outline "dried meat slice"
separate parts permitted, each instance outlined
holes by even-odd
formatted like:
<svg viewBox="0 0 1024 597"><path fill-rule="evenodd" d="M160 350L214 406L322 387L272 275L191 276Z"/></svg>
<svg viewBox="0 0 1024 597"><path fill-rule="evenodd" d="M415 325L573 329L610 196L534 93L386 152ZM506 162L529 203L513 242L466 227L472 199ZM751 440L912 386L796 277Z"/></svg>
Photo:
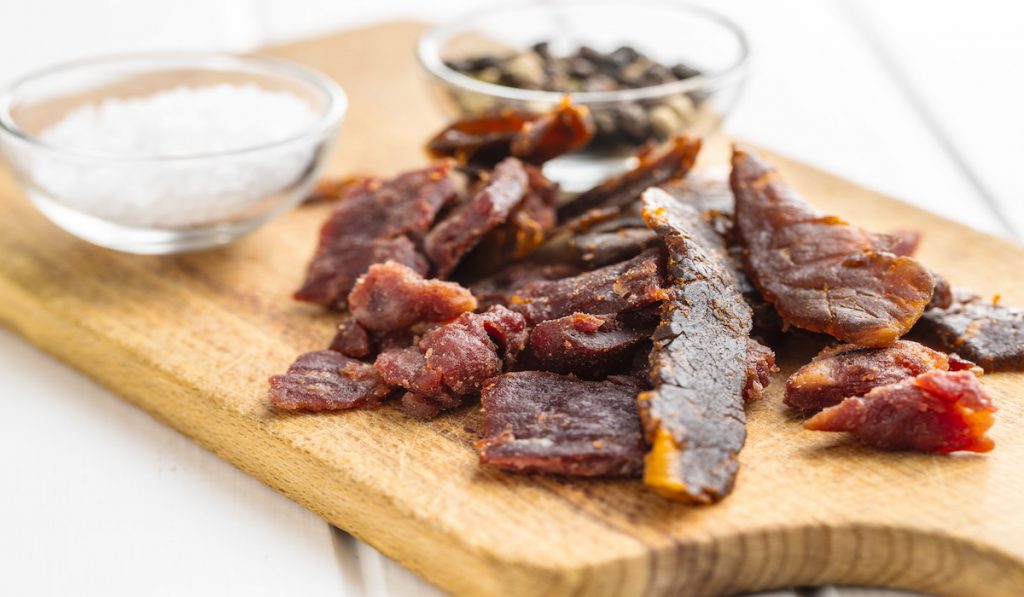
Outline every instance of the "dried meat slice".
<svg viewBox="0 0 1024 597"><path fill-rule="evenodd" d="M380 332L405 329L418 322L443 322L453 319L462 313L476 309L477 303L471 292L455 283L423 278L419 273L401 264L390 262L375 264L360 278L350 293L348 301L352 316L366 329Z"/></svg>
<svg viewBox="0 0 1024 597"><path fill-rule="evenodd" d="M593 120L587 107L574 105L570 102L570 96L566 95L560 104L553 110L537 119L525 123L519 132L511 141L510 154L529 164L540 165L550 160L583 147L592 139L595 129Z"/></svg>
<svg viewBox="0 0 1024 597"><path fill-rule="evenodd" d="M987 452L994 448L994 442L984 434L993 424L996 409L977 377L966 371L953 372L936 370L896 383L874 388L864 396L848 398L837 405L827 408L805 422L805 428L817 431L849 432L864 444L882 450L948 453L958 451Z"/></svg>
<svg viewBox="0 0 1024 597"><path fill-rule="evenodd" d="M345 300L355 281L370 265L390 259L407 265L425 274L429 265L408 235L418 237L430 227L440 209L456 197L456 185L451 172L451 163L445 162L425 169L408 172L384 182L374 179L366 179L354 185L340 200L338 205L321 228L318 247L309 266L306 280L294 296L298 300L345 309Z"/></svg>
<svg viewBox="0 0 1024 597"><path fill-rule="evenodd" d="M622 317L611 315L594 315L582 313L574 313L568 316L540 323L531 330L527 347L527 368L563 373L572 373L585 379L603 379L610 373L622 370L631 363L637 351L649 346L649 339L655 327L643 321L641 325L630 326Z"/></svg>
<svg viewBox="0 0 1024 597"><path fill-rule="evenodd" d="M555 280L574 276L580 273L580 269L570 264L557 263L553 264L545 264L529 262L524 262L511 265L491 276L482 279L469 286L473 293L477 298L481 308L485 308L498 304L509 306L512 302L512 297L523 287L534 282Z"/></svg>
<svg viewBox="0 0 1024 597"><path fill-rule="evenodd" d="M652 490L669 498L692 503L717 502L731 491L738 468L737 456L746 439L744 408L749 376L758 374L749 364L752 314L720 260L710 255L686 228L694 217L700 217L694 209L679 202L660 189L651 189L643 194L644 216L666 245L669 257L667 271L671 283L650 357L652 390L638 395L638 403L645 434L651 448L645 459L644 481Z"/></svg>
<svg viewBox="0 0 1024 597"><path fill-rule="evenodd" d="M915 260L875 250L875 236L836 217L823 215L812 208L768 165L749 149L735 147L731 183L736 199L736 229L746 249L746 267L755 285L788 323L810 331L827 333L843 341L868 346L886 346L907 332L920 317L933 294L934 280L931 274Z"/></svg>
<svg viewBox="0 0 1024 597"><path fill-rule="evenodd" d="M650 306L665 299L660 251L652 249L630 260L583 273L573 277L546 281L537 281L525 285L508 300L510 308L524 315L529 325L570 315L575 312L580 312L600 315L639 310Z"/></svg>
<svg viewBox="0 0 1024 597"><path fill-rule="evenodd" d="M507 220L510 214L523 200L528 190L528 177L520 160L508 158L497 165L484 186L471 198L434 226L424 239L424 252L435 266L437 277L445 277L455 269L464 255L474 248L487 233Z"/></svg>
<svg viewBox="0 0 1024 597"><path fill-rule="evenodd" d="M635 401L637 391L635 386L607 381L583 381L574 377L547 372L526 371L506 374L490 379L480 392L484 415L484 437L477 445L481 463L517 472L539 472L578 476L637 476L642 472L644 444Z"/></svg>
<svg viewBox="0 0 1024 597"><path fill-rule="evenodd" d="M474 164L485 167L489 167L510 155L512 143L526 124L541 117L540 114L509 110L502 110L454 122L441 131L427 143L426 150L431 157L438 158L452 157L462 164Z"/></svg>
<svg viewBox="0 0 1024 597"><path fill-rule="evenodd" d="M953 291L949 308L938 308L927 310L913 331L925 340L936 344L949 351L954 351L983 367L987 371L1024 371L1024 309L1002 305L996 300L985 300L975 295L961 291Z"/></svg>
<svg viewBox="0 0 1024 597"><path fill-rule="evenodd" d="M370 355L373 351L372 341L369 332L350 315L346 315L338 325L336 333L328 348L351 358L364 358Z"/></svg>
<svg viewBox="0 0 1024 597"><path fill-rule="evenodd" d="M272 376L269 380L270 386L269 398L272 405L280 409L293 410L326 411L377 407L393 390L380 379L371 365L348 357L332 350L322 350L301 355L288 369L285 374Z"/></svg>
<svg viewBox="0 0 1024 597"><path fill-rule="evenodd" d="M971 365L959 359L954 360L951 368L951 356L931 349L912 341L900 340L887 348L870 348L849 344L826 348L792 375L787 381L784 401L788 406L805 411L812 412L840 403L845 398L864 395L874 388L898 382L932 370L947 370L961 368ZM973 372L980 375L982 370L975 367Z"/></svg>
<svg viewBox="0 0 1024 597"><path fill-rule="evenodd" d="M659 185L673 179L685 177L694 164L701 145L700 139L686 136L676 138L668 144L667 149L657 155L646 153L640 157L639 164L633 169L618 177L609 180L581 194L560 208L559 214L561 221L576 217L596 208L619 208L636 201L642 192L650 187Z"/></svg>
<svg viewBox="0 0 1024 597"><path fill-rule="evenodd" d="M746 380L744 391L744 396L748 402L759 399L763 397L765 388L769 385L778 369L776 365L774 351L753 338L748 338Z"/></svg>

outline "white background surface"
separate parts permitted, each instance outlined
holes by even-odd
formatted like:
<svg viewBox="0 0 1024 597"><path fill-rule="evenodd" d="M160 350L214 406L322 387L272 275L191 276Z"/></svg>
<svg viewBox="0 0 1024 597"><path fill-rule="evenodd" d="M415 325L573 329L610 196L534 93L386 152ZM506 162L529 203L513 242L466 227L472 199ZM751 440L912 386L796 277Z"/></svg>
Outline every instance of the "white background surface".
<svg viewBox="0 0 1024 597"><path fill-rule="evenodd" d="M3 490L0 494L0 595L293 595L407 595L431 590L370 548L334 531L313 515L5 331L0 331L0 398L5 413L0 418ZM989 0L926 2L871 0L730 0L714 4L748 29L755 52L755 73L741 104L726 127L731 132L989 232L1019 239L1024 235L1024 83L1024 9L1019 2ZM366 0L244 1L0 0L0 80L6 81L33 68L71 58L131 50L202 49L242 50L390 18L447 19L483 2Z"/></svg>

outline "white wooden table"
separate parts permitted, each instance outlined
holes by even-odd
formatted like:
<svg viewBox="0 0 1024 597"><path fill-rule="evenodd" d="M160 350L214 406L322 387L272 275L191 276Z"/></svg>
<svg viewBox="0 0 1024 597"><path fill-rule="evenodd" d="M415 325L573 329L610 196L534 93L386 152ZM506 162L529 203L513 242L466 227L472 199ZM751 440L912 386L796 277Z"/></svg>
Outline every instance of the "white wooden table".
<svg viewBox="0 0 1024 597"><path fill-rule="evenodd" d="M429 595L437 592L371 548L329 527L318 518L5 331L0 331L0 453L4 454L0 498L0 595ZM898 3L881 0L726 0L714 4L748 29L755 52L755 73L741 104L727 125L728 131L994 234L1024 239L1024 109L1024 35L1024 9L1020 3L991 0ZM38 0L0 3L0 81L45 64L92 54L159 49L241 50L389 18L444 19L481 6L482 2L369 0L245 1ZM880 594L865 590L827 588L798 592L822 596Z"/></svg>

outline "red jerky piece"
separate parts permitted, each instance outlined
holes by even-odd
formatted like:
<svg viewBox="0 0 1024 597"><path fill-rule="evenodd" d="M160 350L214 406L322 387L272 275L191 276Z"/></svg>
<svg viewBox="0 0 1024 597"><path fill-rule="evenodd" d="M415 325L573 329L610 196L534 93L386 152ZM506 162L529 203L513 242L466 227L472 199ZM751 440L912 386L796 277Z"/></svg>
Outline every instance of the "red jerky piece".
<svg viewBox="0 0 1024 597"><path fill-rule="evenodd" d="M269 400L276 408L291 410L329 411L376 407L391 392L391 388L382 382L371 365L350 358L331 350L322 350L301 355L283 375L274 375L269 379L270 385Z"/></svg>
<svg viewBox="0 0 1024 597"><path fill-rule="evenodd" d="M635 400L637 389L631 385L612 382L582 381L574 377L545 372L527 371L502 375L488 381L482 389L481 398L484 414L484 437L477 445L481 463L519 472L540 472L579 476L637 476L642 471L644 446Z"/></svg>
<svg viewBox="0 0 1024 597"><path fill-rule="evenodd" d="M816 411L839 403L847 397L864 395L875 387L892 384L932 370L962 369L971 365L961 359L931 349L912 341L901 340L886 348L867 348L849 344L823 349L812 361L795 372L787 381L785 401L788 406L806 411ZM951 368L951 357L956 358ZM976 373L980 375L981 371L975 367Z"/></svg>
<svg viewBox="0 0 1024 597"><path fill-rule="evenodd" d="M367 329L377 331L399 330L420 322L440 322L450 320L465 312L474 310L477 306L476 300L468 290L454 283L424 278L414 271L398 263L373 264L367 273L359 279L349 296L350 311L357 321Z"/></svg>
<svg viewBox="0 0 1024 597"><path fill-rule="evenodd" d="M384 381L392 385L404 388L416 395L408 398L409 402L424 408L410 408L418 417L430 410L425 407L426 398L431 398L442 409L451 408L461 403L460 397L475 393L486 379L502 372L506 362L513 360L523 348L527 339L525 322L521 316L501 306L496 306L481 314L465 313L450 323L437 327L424 334L417 346L385 352L378 356L374 366Z"/></svg>
<svg viewBox="0 0 1024 597"><path fill-rule="evenodd" d="M457 407L462 404L462 399L458 397L454 397L449 395L440 397L434 396L429 396L412 392L406 392L402 397L399 404L403 411L412 417L424 420L428 420L435 417L445 410Z"/></svg>
<svg viewBox="0 0 1024 597"><path fill-rule="evenodd" d="M892 343L911 328L921 315L933 292L934 278L914 259L875 250L875 236L836 217L823 215L810 207L774 170L748 149L738 147L734 149L731 183L736 199L736 229L747 250L746 267L755 285L785 320L796 327L829 334L841 340L866 346L884 346Z"/></svg>
<svg viewBox="0 0 1024 597"><path fill-rule="evenodd" d="M573 105L567 95L555 110L535 120L526 123L511 142L511 154L530 164L539 165L547 161L585 146L594 135L595 127L587 107Z"/></svg>
<svg viewBox="0 0 1024 597"><path fill-rule="evenodd" d="M329 345L329 349L353 358L364 358L370 355L373 351L370 335L365 328L350 316L345 316L338 325L336 334Z"/></svg>
<svg viewBox="0 0 1024 597"><path fill-rule="evenodd" d="M611 372L619 370L628 365L639 348L647 344L655 325L631 328L618 318L611 315L600 316L581 313L575 313L569 316L540 323L531 331L528 344L528 367L561 373L572 373L588 379L604 378Z"/></svg>
<svg viewBox="0 0 1024 597"><path fill-rule="evenodd" d="M664 183L672 179L684 177L694 164L701 145L700 139L682 135L669 143L666 150L657 155L645 153L641 156L637 167L618 177L609 180L581 194L559 210L559 217L563 220L581 215L590 210L597 208L620 208L637 200L641 193L648 188Z"/></svg>
<svg viewBox="0 0 1024 597"><path fill-rule="evenodd" d="M937 308L927 311L915 327L915 333L949 351L954 351L975 362L987 371L1024 371L1024 309L1006 306L957 290L952 295L949 308Z"/></svg>
<svg viewBox="0 0 1024 597"><path fill-rule="evenodd" d="M494 164L510 155L511 145L527 123L538 119L541 115L509 110L495 112L454 122L439 133L427 143L426 150L431 157L437 158L452 157L462 164L473 164L487 167Z"/></svg>
<svg viewBox="0 0 1024 597"><path fill-rule="evenodd" d="M510 308L524 315L529 325L570 315L576 311L598 315L609 314L642 309L664 299L663 278L660 253L657 249L652 249L632 259L572 277L555 280L534 282L524 285L519 292L510 298Z"/></svg>
<svg viewBox="0 0 1024 597"><path fill-rule="evenodd" d="M898 383L877 387L862 397L853 397L820 412L804 423L805 428L818 431L847 431L865 444L878 449L946 453L962 450L986 453L994 448L994 442L984 434L991 427L996 409L977 378L969 372L931 371Z"/></svg>
<svg viewBox="0 0 1024 597"><path fill-rule="evenodd" d="M321 228L319 244L308 269L307 277L302 287L294 295L295 299L344 309L346 297L357 279L371 264L391 260L397 261L425 274L429 265L406 235L419 235L430 227L439 209L456 197L456 187L450 173L451 163L444 163L424 169L405 173L385 182L370 179L358 184L346 194Z"/></svg>
<svg viewBox="0 0 1024 597"><path fill-rule="evenodd" d="M528 177L521 162L510 157L498 164L485 185L476 194L437 224L424 238L425 253L435 266L438 277L445 277L454 270L463 256L467 253L491 230L506 221L512 211L523 199L528 189Z"/></svg>

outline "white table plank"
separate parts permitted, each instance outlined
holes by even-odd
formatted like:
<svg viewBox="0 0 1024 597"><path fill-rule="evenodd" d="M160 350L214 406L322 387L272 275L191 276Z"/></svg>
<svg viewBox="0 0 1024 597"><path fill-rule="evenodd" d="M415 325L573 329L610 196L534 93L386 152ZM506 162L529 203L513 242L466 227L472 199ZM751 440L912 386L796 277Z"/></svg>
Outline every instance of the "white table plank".
<svg viewBox="0 0 1024 597"><path fill-rule="evenodd" d="M0 497L0 595L292 595L342 595L344 587L332 549L330 532L321 519L209 453L176 432L25 343L8 331L0 331L3 389L0 393L4 415L0 420L0 453L4 453L3 488Z"/></svg>

